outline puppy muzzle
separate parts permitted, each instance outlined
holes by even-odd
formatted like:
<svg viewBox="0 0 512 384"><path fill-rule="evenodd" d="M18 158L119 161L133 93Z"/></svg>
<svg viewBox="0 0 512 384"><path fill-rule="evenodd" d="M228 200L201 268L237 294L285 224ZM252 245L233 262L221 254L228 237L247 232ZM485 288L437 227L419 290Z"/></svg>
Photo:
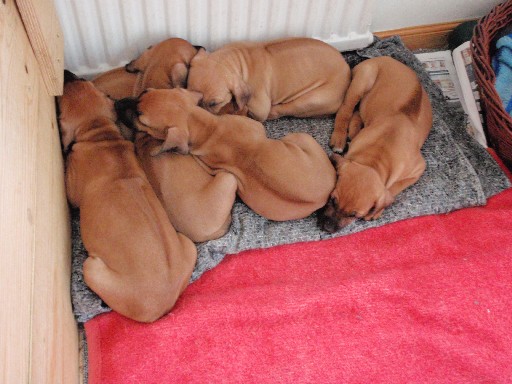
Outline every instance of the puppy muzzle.
<svg viewBox="0 0 512 384"><path fill-rule="evenodd" d="M334 233L343 228L347 226L353 222L357 219L355 216L349 216L342 213L339 209L337 205L335 200L331 197L328 202L318 213L317 219L318 225L321 229L329 233Z"/></svg>

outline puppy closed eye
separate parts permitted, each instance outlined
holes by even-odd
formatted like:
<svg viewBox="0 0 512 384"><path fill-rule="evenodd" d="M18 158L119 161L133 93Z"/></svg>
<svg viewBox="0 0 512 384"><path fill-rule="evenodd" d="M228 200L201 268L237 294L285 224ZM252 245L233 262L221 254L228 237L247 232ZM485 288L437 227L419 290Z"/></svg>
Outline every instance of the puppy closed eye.
<svg viewBox="0 0 512 384"><path fill-rule="evenodd" d="M207 106L211 108L212 108L218 105L220 103L215 101L211 101L207 103Z"/></svg>

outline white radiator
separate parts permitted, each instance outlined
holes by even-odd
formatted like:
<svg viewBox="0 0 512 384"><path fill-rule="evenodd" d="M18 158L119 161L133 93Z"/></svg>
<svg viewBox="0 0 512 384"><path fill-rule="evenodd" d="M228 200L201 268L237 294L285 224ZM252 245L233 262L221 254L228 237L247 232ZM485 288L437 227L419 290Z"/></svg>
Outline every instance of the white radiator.
<svg viewBox="0 0 512 384"><path fill-rule="evenodd" d="M64 35L65 45L65 67L81 76L90 76L124 64L137 56L150 45L170 37L181 37L196 45L201 45L211 50L231 41L242 40L264 40L282 37L299 36L314 37L329 43L341 51L365 47L372 42L373 36L370 31L370 25L374 0L55 0Z"/></svg>

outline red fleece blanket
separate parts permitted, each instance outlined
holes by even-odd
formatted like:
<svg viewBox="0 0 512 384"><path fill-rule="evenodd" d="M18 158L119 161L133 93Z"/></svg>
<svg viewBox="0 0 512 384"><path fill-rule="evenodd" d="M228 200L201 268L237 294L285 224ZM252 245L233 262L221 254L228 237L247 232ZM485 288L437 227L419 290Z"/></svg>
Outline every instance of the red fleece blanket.
<svg viewBox="0 0 512 384"><path fill-rule="evenodd" d="M512 383L512 188L491 198L485 207L470 208L444 215L435 215L407 220L328 241L303 243L249 251L229 257L188 287L171 314L152 324L142 324L131 321L113 312L96 317L85 324L89 353L89 383L376 383Z"/></svg>

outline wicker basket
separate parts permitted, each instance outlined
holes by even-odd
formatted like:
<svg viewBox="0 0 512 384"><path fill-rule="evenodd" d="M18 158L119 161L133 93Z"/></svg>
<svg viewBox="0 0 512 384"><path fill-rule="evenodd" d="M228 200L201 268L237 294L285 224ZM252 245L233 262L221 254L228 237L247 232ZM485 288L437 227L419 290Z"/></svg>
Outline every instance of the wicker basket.
<svg viewBox="0 0 512 384"><path fill-rule="evenodd" d="M512 117L504 110L502 102L494 86L495 82L495 74L492 68L491 63L490 49L494 39L500 31L503 28L512 22L512 0L509 0L496 6L490 13L479 21L475 28L471 43L474 70L477 82L480 88L481 98L485 114L487 134L487 138L490 145L504 161L508 167L512 169Z"/></svg>

